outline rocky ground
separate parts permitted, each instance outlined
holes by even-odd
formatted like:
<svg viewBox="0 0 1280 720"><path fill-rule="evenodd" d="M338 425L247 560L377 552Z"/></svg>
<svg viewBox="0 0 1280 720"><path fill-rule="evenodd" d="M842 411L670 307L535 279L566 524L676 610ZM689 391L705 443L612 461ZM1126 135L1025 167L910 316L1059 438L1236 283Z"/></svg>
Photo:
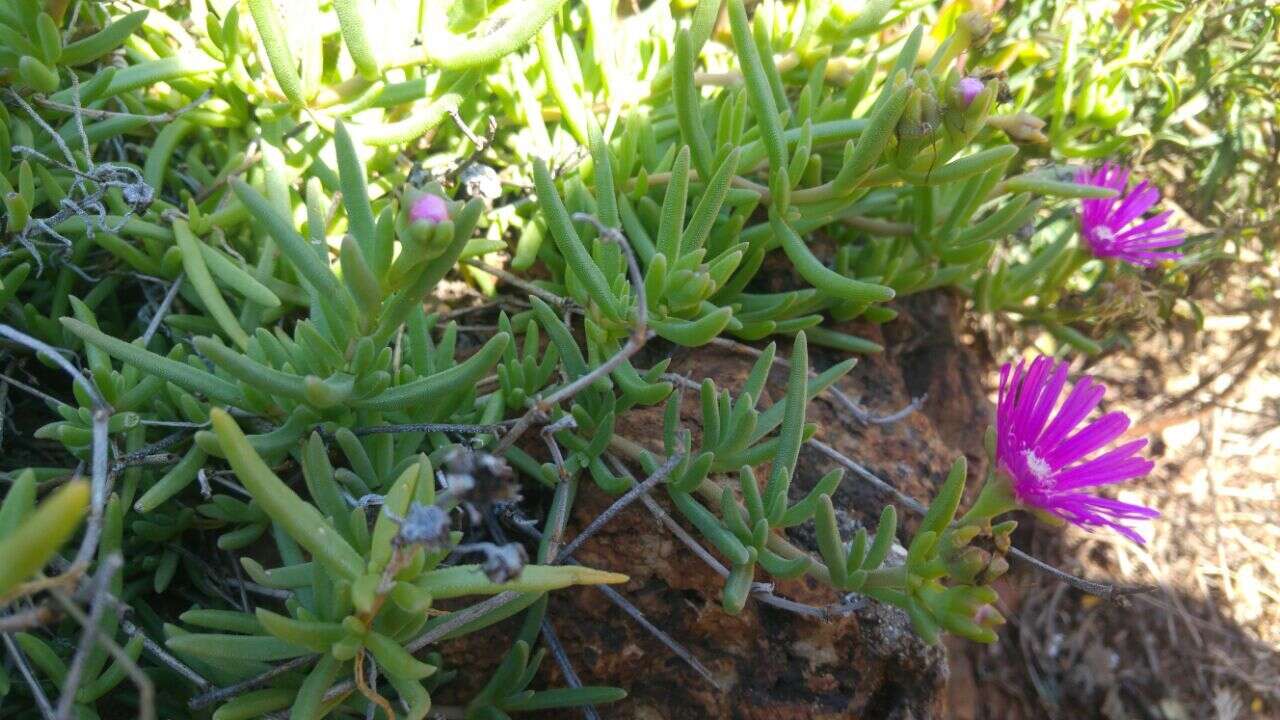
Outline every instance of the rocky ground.
<svg viewBox="0 0 1280 720"><path fill-rule="evenodd" d="M723 579L678 540L639 502L620 514L576 553L581 562L599 568L626 568L632 580L621 592L711 672L705 679L596 590L560 593L552 600L549 616L583 682L625 686L631 697L608 710L608 718L712 718L944 718L948 665L943 648L927 646L914 636L904 613L867 601L845 616L824 622L753 602L737 618L723 613L718 602ZM821 395L810 407L808 420L820 426L817 437L914 497L927 500L958 452L968 452L976 473L981 471L981 431L991 416L982 385L984 365L971 350L959 346L953 332L957 316L955 300L942 294L916 300L910 315L884 328L858 327L853 329L904 350L864 359L840 387L874 413L889 414L927 393L922 409L888 425L858 423L833 400ZM671 371L697 381L710 376L721 386L739 387L755 359L744 352L723 347L681 352L673 358ZM874 525L886 498L858 478L848 475L834 499L850 532L860 524ZM776 594L818 607L840 601L839 594L810 582L794 581L778 584ZM804 449L792 493L801 497L834 463L811 448ZM619 426L620 434L644 442L661 423L660 410L633 411ZM612 500L594 489L584 489L567 537L597 516ZM451 650L468 662L487 653L483 637ZM772 393L762 404L781 398L785 372L774 369ZM815 371L843 358L814 349ZM696 402L685 402L685 425L697 433ZM793 539L812 544L802 528Z"/></svg>
<svg viewBox="0 0 1280 720"><path fill-rule="evenodd" d="M1219 306L1202 333L1156 334L1136 352L1102 357L1089 368L1112 386L1108 407L1128 410L1136 419L1135 434L1150 436L1158 467L1148 480L1120 489L1120 496L1164 511L1148 545L1141 549L1115 537L1024 525L1015 541L1037 556L1086 578L1154 588L1123 603L1102 602L1016 563L1000 588L1008 623L998 644L987 647L952 641L944 652L916 640L903 614L870 602L826 623L753 602L736 618L719 610L721 579L638 502L623 512L576 553L581 562L600 568L626 568L632 579L621 593L710 671L705 679L596 590L557 593L548 615L583 683L622 685L630 698L608 709L606 717L650 720L692 718L916 718L1150 718L1158 720L1264 718L1280 714L1280 554L1276 550L1277 473L1280 469L1280 383L1275 366L1278 335L1271 317L1246 303L1234 314ZM921 409L889 425L861 424L825 395L812 404L808 419L819 425L818 437L908 494L926 500L958 452L968 455L975 478L983 471L982 432L991 420L994 360L964 327L958 298L931 293L902 303L902 316L885 326L849 328L883 342L890 350L864 359L840 387L875 413L889 413L926 394ZM732 388L744 379L754 358L728 347L677 353L670 370L694 380L710 377ZM856 477L847 476L835 499L850 527L874 522L886 498ZM776 594L818 606L839 600L835 594L810 582L780 583ZM803 494L833 463L806 447L793 492ZM619 425L621 434L644 442L662 422L654 411L633 412ZM589 488L578 503L568 537L605 509L611 499ZM469 663L489 652L484 633L447 653ZM840 358L815 351L817 370ZM563 683L553 662L546 662L547 681ZM783 374L775 370L773 391L780 397ZM684 423L696 432L696 412L686 412Z"/></svg>

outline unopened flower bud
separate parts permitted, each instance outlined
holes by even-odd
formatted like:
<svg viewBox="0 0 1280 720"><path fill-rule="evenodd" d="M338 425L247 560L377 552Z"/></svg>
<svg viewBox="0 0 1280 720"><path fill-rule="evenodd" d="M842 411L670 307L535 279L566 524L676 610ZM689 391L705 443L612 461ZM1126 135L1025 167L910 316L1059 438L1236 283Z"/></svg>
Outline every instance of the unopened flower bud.
<svg viewBox="0 0 1280 720"><path fill-rule="evenodd" d="M1001 553L1007 553L1011 547L1011 534L1017 525L1017 521L1013 520L1008 520L992 526L992 538L997 550Z"/></svg>
<svg viewBox="0 0 1280 720"><path fill-rule="evenodd" d="M984 581L989 583L1003 575L1008 571L1009 565L1006 559L1001 555L996 555L991 560L987 567L984 577Z"/></svg>
<svg viewBox="0 0 1280 720"><path fill-rule="evenodd" d="M964 583L971 582L988 564L988 553L976 547L970 547L961 552L958 557L949 564L948 571L953 581Z"/></svg>
<svg viewBox="0 0 1280 720"><path fill-rule="evenodd" d="M1002 614L996 608L989 604L978 607L973 618L974 622L984 628L993 628L1005 624L1006 621Z"/></svg>
<svg viewBox="0 0 1280 720"><path fill-rule="evenodd" d="M965 77L958 82L956 88L961 106L967 108L985 87L984 83L976 77Z"/></svg>
<svg viewBox="0 0 1280 720"><path fill-rule="evenodd" d="M1048 138L1042 131L1045 126L1045 121L1030 113L1023 111L1014 114L989 116L986 120L988 125L1004 132L1014 141L1028 143L1048 143Z"/></svg>
<svg viewBox="0 0 1280 720"><path fill-rule="evenodd" d="M975 48L981 46L990 36L994 28L992 21L981 13L976 11L969 11L960 15L957 21L957 30L965 30L969 37L969 48Z"/></svg>
<svg viewBox="0 0 1280 720"><path fill-rule="evenodd" d="M409 218L411 222L423 220L435 223L448 219L448 209L444 200L439 196L429 193L425 193L412 202L409 213Z"/></svg>
<svg viewBox="0 0 1280 720"><path fill-rule="evenodd" d="M965 525L954 530L951 535L952 548L963 548L973 541L982 530L978 525Z"/></svg>

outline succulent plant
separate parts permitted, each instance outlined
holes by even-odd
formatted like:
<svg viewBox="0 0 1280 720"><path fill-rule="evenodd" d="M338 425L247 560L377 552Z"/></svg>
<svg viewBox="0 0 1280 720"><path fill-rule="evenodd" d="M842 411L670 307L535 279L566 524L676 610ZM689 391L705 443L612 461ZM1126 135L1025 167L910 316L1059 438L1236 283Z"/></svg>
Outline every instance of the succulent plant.
<svg viewBox="0 0 1280 720"><path fill-rule="evenodd" d="M219 0L164 4L0 1L0 192L4 208L0 303L7 346L73 378L41 395L36 440L52 442L89 472L16 455L0 507L0 557L22 558L0 569L1 627L25 630L6 645L26 684L0 671L0 697L66 714L215 717L427 717L435 693L468 668L447 667L437 645L520 614L520 625L489 680L459 712L478 719L619 701L620 688L535 688L548 592L625 582L627 569L577 566L562 537L577 494L592 484L621 507L657 486L725 577L720 607L738 614L753 597L798 608L763 585L800 576L902 609L929 643L946 633L990 643L1001 621L991 583L1005 571L1019 502L995 453L975 504L960 514L968 468L958 459L915 525L886 504L875 528L843 532L834 503L840 470L792 493L801 448L814 439L808 404L822 392L863 414L838 388L858 356L884 349L848 329L892 322L898 297L945 288L971 300L974 311L1042 325L1073 349L1093 353L1112 340L1090 336L1093 317L1057 302L1109 274L1143 272L1097 250L1097 227L1119 234L1160 198L1064 161L1103 158L1130 146L1122 82L1095 67L1080 76L1070 29L1051 95L1037 77L1002 78L982 70L1014 64L994 23L979 13L915 2L797 3L701 0L621 11L604 2L291 3ZM759 358L741 387L667 373L674 349L760 342ZM665 419L649 438L628 437L619 421L648 407ZM531 512L522 540L503 538L496 516ZM785 397L764 403L774 366L786 370ZM1076 228L1078 202L1116 222ZM810 344L846 358L812 373ZM816 545L804 548L786 529L813 523ZM698 399L697 428L681 425L685 394ZM55 608L84 627L46 621ZM213 550L233 558L227 578Z"/></svg>

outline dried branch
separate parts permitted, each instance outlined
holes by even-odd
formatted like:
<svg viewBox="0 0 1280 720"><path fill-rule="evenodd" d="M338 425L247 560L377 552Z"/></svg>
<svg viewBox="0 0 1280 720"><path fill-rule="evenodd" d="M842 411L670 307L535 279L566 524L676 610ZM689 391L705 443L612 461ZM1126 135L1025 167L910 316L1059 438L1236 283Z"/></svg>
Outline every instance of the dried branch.
<svg viewBox="0 0 1280 720"><path fill-rule="evenodd" d="M541 633L553 657L559 666L567 684L571 688L581 688L582 684L563 646L560 642L549 620L544 617L541 624ZM599 713L593 705L587 704L582 707L583 715L588 720L600 720Z"/></svg>
<svg viewBox="0 0 1280 720"><path fill-rule="evenodd" d="M59 620L61 616L55 609L43 603L16 614L0 616L0 633L15 633L43 626Z"/></svg>
<svg viewBox="0 0 1280 720"><path fill-rule="evenodd" d="M688 650L675 640L667 633L655 625L633 604L618 592L608 585L595 585L595 589L603 594L612 602L714 687L719 690L724 690L708 669ZM519 523L513 525L522 533L535 540L541 541L544 535L535 528ZM564 558L565 564L579 564L574 557L568 556ZM651 499L643 493L640 497L645 500Z"/></svg>
<svg viewBox="0 0 1280 720"><path fill-rule="evenodd" d="M562 309L567 309L572 306L572 300L557 295L504 270L486 264L475 258L469 258L462 261L463 264L494 276L511 285L518 288L547 302L554 307Z"/></svg>
<svg viewBox="0 0 1280 720"><path fill-rule="evenodd" d="M684 457L683 453L675 453L664 462L651 476L641 483L636 484L587 525L575 538L562 549L556 557L556 562L561 562L579 548L581 544L591 537L636 499L646 495L655 486L666 479Z"/></svg>
<svg viewBox="0 0 1280 720"><path fill-rule="evenodd" d="M153 460L156 456L163 455L167 457L172 457L163 451L191 437L190 433L178 431L156 442L139 449L118 457L109 469L112 475L117 474L127 467L134 465L147 464L153 464Z"/></svg>
<svg viewBox="0 0 1280 720"><path fill-rule="evenodd" d="M91 599L90 611L87 620L82 622L83 630L76 652L61 685L61 694L56 710L57 720L70 720L76 694L79 688L90 650L98 643L101 635L99 628L103 614L108 604L104 599L108 594L110 580L124 563L119 553L113 553L100 563L91 585ZM140 703L139 717L149 718L154 715L154 701Z"/></svg>
<svg viewBox="0 0 1280 720"><path fill-rule="evenodd" d="M212 705L221 703L249 691L262 687L275 678L293 671L307 668L319 659L319 653L294 658L273 667L251 678L220 688L216 688L195 696L188 701L187 705L190 710L199 710ZM355 687L352 682L351 689Z"/></svg>
<svg viewBox="0 0 1280 720"><path fill-rule="evenodd" d="M55 720L54 710L47 696L40 685L24 655L9 634L5 633L0 635L8 653L18 668L24 680L27 684L42 716L47 720Z"/></svg>
<svg viewBox="0 0 1280 720"><path fill-rule="evenodd" d="M352 428L352 433L357 436L363 436L379 434L424 432L429 433L439 432L444 433L479 434L494 432L507 428L515 424L515 419L489 424L416 423L402 424L392 424L375 426Z"/></svg>
<svg viewBox="0 0 1280 720"><path fill-rule="evenodd" d="M155 720L155 692L154 685L149 678L117 643L105 635L91 619L87 617L72 601L59 591L52 593L68 614L72 616L85 628L85 632L91 634L102 647L106 649L129 676L137 689L139 705L138 714L139 720ZM106 595L105 591L98 596Z"/></svg>
<svg viewBox="0 0 1280 720"><path fill-rule="evenodd" d="M540 417L545 417L554 406L573 397L606 376L641 349L649 339L647 302L642 275L634 253L625 235L616 229L608 227L592 215L585 213L574 213L573 219L594 225L604 241L617 243L622 249L627 261L630 280L636 295L636 318L627 341L623 347L602 363L580 377L547 396L534 399L529 410L510 431L506 433L493 451L500 455L516 441Z"/></svg>
<svg viewBox="0 0 1280 720"><path fill-rule="evenodd" d="M162 301L150 320L147 327L142 336L142 346L146 347L161 325L182 285L185 275L180 273L170 285Z"/></svg>
<svg viewBox="0 0 1280 720"><path fill-rule="evenodd" d="M849 613L856 605L845 603L823 607L818 607L787 599L772 593L772 584L755 582L752 587L751 595L761 602L797 614L825 621ZM688 547L709 567L722 577L729 577L729 570L673 518L652 498L646 495L642 499L648 510L670 531Z"/></svg>
<svg viewBox="0 0 1280 720"><path fill-rule="evenodd" d="M108 451L108 422L113 411L96 386L53 347L6 324L0 324L0 335L47 357L71 376L74 382L79 382L91 399L93 410L91 470L92 474L90 514L84 537L78 550L72 567L81 570L87 567L96 551L102 530L102 523L109 492Z"/></svg>
<svg viewBox="0 0 1280 720"><path fill-rule="evenodd" d="M89 108L84 108L77 105L68 105L40 96L33 97L34 102L40 106L72 114L84 118L100 120L116 118L139 119L151 124L158 124L171 122L203 103L211 97L211 91L206 90L202 95L180 108L164 113L146 115Z"/></svg>

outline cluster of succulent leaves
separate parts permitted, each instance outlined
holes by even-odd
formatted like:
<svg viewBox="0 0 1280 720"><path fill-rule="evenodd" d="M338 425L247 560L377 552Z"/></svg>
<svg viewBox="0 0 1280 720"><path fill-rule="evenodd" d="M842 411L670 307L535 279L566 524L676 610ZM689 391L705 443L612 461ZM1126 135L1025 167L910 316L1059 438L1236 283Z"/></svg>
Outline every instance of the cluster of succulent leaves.
<svg viewBox="0 0 1280 720"><path fill-rule="evenodd" d="M295 669L222 703L213 716L225 720L289 709L292 718L362 715L371 702L359 665L368 654L407 717L425 717L432 693L459 672L418 641L450 617L434 601L515 592L519 597L437 638L457 637L524 612L514 643L466 712L477 718L618 700L615 688L530 689L544 653L535 649L551 589L624 580L615 573L559 564L551 551L581 481L620 495L636 482L611 454L648 474L665 472L668 499L728 567L722 607L740 612L759 580L802 575L903 608L926 639L945 631L988 642L1000 617L987 609L1011 526L974 512L955 520L966 472L958 463L898 558L899 523L890 505L874 530L843 537L831 501L841 476L829 474L798 500L790 491L801 446L817 429L804 420L809 400L841 379L855 360L809 375L809 343L856 355L882 349L832 323L892 321L894 297L946 287L970 294L980 312L1036 307L1035 317L1084 349L1095 345L1056 314L1053 299L1079 277L1082 258L1062 227L1075 199L1107 192L1074 184L1068 165L1029 165L995 116L1012 114L994 80L967 103L957 91L957 57L985 58L991 23L957 4L764 2L749 15L741 0L657 3L626 13L606 2L327 2L308 7L262 0L127 4L1 0L0 5L0 181L6 234L0 256L0 307L5 325L77 356L88 380L48 390L51 421L33 433L89 464L100 411L116 458L96 556L127 559L109 590L135 612L125 652L138 661L148 634L214 686L230 685L296 659ZM512 572L458 561L459 530L411 541L405 524L424 513L458 517L464 497L436 487L451 457L496 451L517 470L526 495L552 497L534 562ZM0 595L16 609L28 584L74 534L91 495L63 464L36 456L13 463L0 509L0 558ZM681 397L661 361L648 368L609 360L639 343L697 348L718 338L790 344L786 399L761 408L776 350L769 343L744 385L732 392L703 381L697 434L681 426ZM480 340L428 299L447 279L496 292L482 266L503 263L533 291ZM83 718L132 706L124 666L95 645L74 698ZM61 689L78 628L70 621L15 637L46 688ZM238 609L191 546L208 533L264 594ZM564 459L553 463L535 443L503 444L502 433L458 434L445 426L490 426L544 412ZM666 403L661 446L645 447L614 431L622 412ZM162 716L186 717L185 699L203 689L145 657L146 672L173 689L160 697ZM1115 127L1059 97L1046 109L1025 82L1015 103L1051 117L1065 106L1092 129ZM443 198L449 219L431 224L409 214L424 194ZM31 693L0 667L0 695L30 708ZM814 522L816 553L793 546L784 530ZM1026 245L1022 229L1054 222L1054 242ZM1053 147L1068 159L1085 133L1061 135L1054 124ZM98 628L107 637L125 637L118 615L107 612ZM463 178L477 168L497 175L498 191ZM584 386L545 408L544 399L579 382ZM63 487L37 504L39 489Z"/></svg>

